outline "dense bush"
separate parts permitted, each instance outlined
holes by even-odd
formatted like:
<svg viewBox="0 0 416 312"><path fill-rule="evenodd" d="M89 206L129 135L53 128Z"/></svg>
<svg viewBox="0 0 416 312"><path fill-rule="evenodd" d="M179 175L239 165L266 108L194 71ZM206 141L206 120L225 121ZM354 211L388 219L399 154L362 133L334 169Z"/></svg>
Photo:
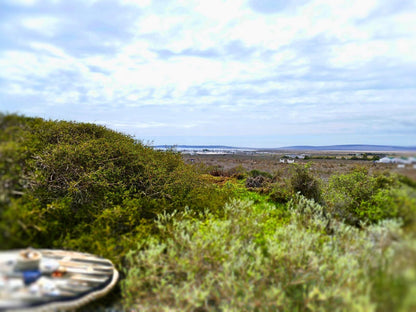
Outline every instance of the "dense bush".
<svg viewBox="0 0 416 312"><path fill-rule="evenodd" d="M289 201L294 196L299 193L307 198L315 200L317 202L321 203L322 199L321 188L321 181L310 172L310 164L303 165L293 164L285 174L278 172L274 175L272 184L270 184L268 192L271 200L278 203L284 203Z"/></svg>
<svg viewBox="0 0 416 312"><path fill-rule="evenodd" d="M414 234L416 219L416 191L414 181L404 177L387 174L371 174L361 167L347 174L334 175L326 185L312 174L309 166L295 165L273 175L257 170L247 171L241 166L226 170L222 167L199 168L197 164L190 166L184 164L180 155L172 151L157 151L130 137L93 124L47 121L42 119L0 114L0 248L4 249L31 246L38 247L67 248L91 252L111 259L125 269L126 278L122 283L122 295L126 310L157 311L410 311L416 310L416 272L414 268L416 253ZM224 205L230 196L251 200L234 201ZM121 259L128 251L128 256L122 266Z"/></svg>
<svg viewBox="0 0 416 312"><path fill-rule="evenodd" d="M286 179L277 179L277 181L270 185L269 192L269 197L272 202L281 203L285 203L289 201L292 197L294 194L289 183L291 182Z"/></svg>
<svg viewBox="0 0 416 312"><path fill-rule="evenodd" d="M241 180L245 178L246 176L246 170L240 165L238 166L236 166L229 169L228 172L230 176L235 178L239 180Z"/></svg>
<svg viewBox="0 0 416 312"><path fill-rule="evenodd" d="M255 169L248 171L248 176L251 177L258 177L260 176L265 178L269 180L271 180L273 177L273 175L268 172L262 171Z"/></svg>
<svg viewBox="0 0 416 312"><path fill-rule="evenodd" d="M375 223L385 219L400 218L404 221L405 225L412 223L416 212L416 190L408 186L402 185L397 177L387 173L383 173L369 174L368 170L362 167L358 167L352 172L347 174L333 175L330 179L325 194L326 203L332 214L339 217L349 224L359 226L363 223Z"/></svg>
<svg viewBox="0 0 416 312"><path fill-rule="evenodd" d="M128 255L126 278L122 285L125 307L137 311L357 311L409 311L416 307L412 293L416 289L412 286L416 279L412 258L406 258L407 254L415 255L415 241L404 237L398 222L390 221L369 227L363 231L334 220L331 226L332 231L329 235L325 230L328 221L323 212L323 208L314 202L297 195L297 200L290 204L291 217L288 223L282 217L280 208L270 205L253 205L253 203L236 201L227 205L221 219L207 212L205 220L195 219L191 211L179 215L165 214L159 217L158 226L164 237L138 241L138 247ZM405 240L405 244L400 246L395 243L398 239Z"/></svg>
<svg viewBox="0 0 416 312"><path fill-rule="evenodd" d="M29 245L36 247L72 248L96 253L113 259L123 254L136 238L152 231L152 221L157 214L164 212L179 211L188 206L195 210L216 209L222 206L228 195L213 184L207 181L189 166L184 164L179 154L172 151L158 151L130 137L97 125L62 121L47 121L37 118L28 118L15 115L0 115L0 174L0 248L22 247Z"/></svg>
<svg viewBox="0 0 416 312"><path fill-rule="evenodd" d="M291 186L294 193L299 193L309 199L313 199L317 202L321 202L321 188L319 180L313 176L310 172L310 167L308 164L304 165L298 165L296 164L292 166L293 172L290 181Z"/></svg>

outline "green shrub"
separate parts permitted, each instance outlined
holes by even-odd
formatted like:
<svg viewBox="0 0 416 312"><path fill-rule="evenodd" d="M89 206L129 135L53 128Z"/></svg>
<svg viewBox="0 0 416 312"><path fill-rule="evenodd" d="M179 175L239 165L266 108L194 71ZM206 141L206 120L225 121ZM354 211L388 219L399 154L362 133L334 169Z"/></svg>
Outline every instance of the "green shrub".
<svg viewBox="0 0 416 312"><path fill-rule="evenodd" d="M406 186L401 186L400 188L384 189L380 190L373 195L370 201L361 204L359 212L365 216L370 222L376 222L383 219L400 218L405 226L413 226L416 222L416 190Z"/></svg>
<svg viewBox="0 0 416 312"><path fill-rule="evenodd" d="M416 181L408 177L403 175L399 175L398 178L401 183L410 187L416 189Z"/></svg>
<svg viewBox="0 0 416 312"><path fill-rule="evenodd" d="M291 176L290 181L291 186L294 193L299 193L309 199L313 199L317 202L321 202L321 189L319 180L313 176L310 172L310 166L311 165L307 164L303 166L296 164L292 165L292 171L293 171Z"/></svg>
<svg viewBox="0 0 416 312"><path fill-rule="evenodd" d="M248 172L248 174L249 177L257 177L261 176L270 180L273 178L273 175L268 172L262 171L255 169L252 170Z"/></svg>
<svg viewBox="0 0 416 312"><path fill-rule="evenodd" d="M358 226L364 222L375 223L385 219L396 218L402 218L406 224L413 222L415 211L415 200L411 194L415 192L410 188L401 187L398 178L389 174L376 174L370 175L366 168L357 168L352 172L347 174L335 175L331 177L325 194L325 200L330 211L350 224Z"/></svg>
<svg viewBox="0 0 416 312"><path fill-rule="evenodd" d="M74 248L109 257L117 262L135 240L146 231L154 231L149 224L159 213L183 210L187 206L197 210L209 209L213 211L222 207L230 194L205 179L190 166L183 162L180 154L170 151L158 151L130 137L97 125L62 121L47 121L37 118L29 118L13 115L0 115L1 142L0 147L0 244L2 249L22 247L29 245L36 247Z"/></svg>
<svg viewBox="0 0 416 312"><path fill-rule="evenodd" d="M176 214L159 215L158 228L163 235L139 241L136 249L131 251L127 257L126 278L121 285L126 310L153 311L376 311L409 311L416 306L412 296L413 287L416 278L412 260L403 256L405 252L414 252L416 245L410 246L413 242L404 236L397 221L389 221L368 227L363 231L334 220L330 234L324 231L327 221L319 204L298 195L297 201L290 204L291 219L282 218L282 210L272 205L253 205L249 202L233 202L225 206L224 215L220 218L209 213L205 213L205 219L194 218L191 210Z"/></svg>
<svg viewBox="0 0 416 312"><path fill-rule="evenodd" d="M309 229L312 225L316 231L321 232L332 233L333 231L332 224L334 221L330 215L326 211L324 207L317 203L312 199L308 199L299 193L296 193L291 199L288 203L288 208L292 213L292 217L297 223L302 225L305 229ZM316 226L319 224L318 228Z"/></svg>
<svg viewBox="0 0 416 312"><path fill-rule="evenodd" d="M239 165L228 170L228 172L229 176L233 177L239 180L241 180L245 178L246 176L246 170L243 166Z"/></svg>
<svg viewBox="0 0 416 312"><path fill-rule="evenodd" d="M271 185L269 192L269 197L272 202L281 203L285 203L289 201L292 197L294 194L288 181L284 179L279 179Z"/></svg>
<svg viewBox="0 0 416 312"><path fill-rule="evenodd" d="M308 198L313 199L318 202L322 201L320 181L310 173L310 166L309 164L302 166L303 165L293 164L287 172L283 173L281 172L277 172L273 175L256 170L252 170L249 176L246 180L246 187L268 194L270 201L277 203L287 203L295 194L299 193Z"/></svg>

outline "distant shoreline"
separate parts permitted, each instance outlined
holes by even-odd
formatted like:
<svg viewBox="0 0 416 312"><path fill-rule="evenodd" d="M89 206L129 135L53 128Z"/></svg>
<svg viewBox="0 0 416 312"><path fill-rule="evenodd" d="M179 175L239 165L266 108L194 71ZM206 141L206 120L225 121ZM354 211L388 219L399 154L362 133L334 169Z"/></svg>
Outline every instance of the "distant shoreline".
<svg viewBox="0 0 416 312"><path fill-rule="evenodd" d="M314 151L316 152L321 151L344 152L416 152L416 146L400 146L378 145L371 145L351 144L349 145L339 145L317 146L293 146L273 148L262 148L240 147L213 145L157 145L153 148L160 149L172 149L180 151L188 151L192 150L197 151L207 150L220 152L221 151L230 151L232 150L244 152L274 152L297 151Z"/></svg>

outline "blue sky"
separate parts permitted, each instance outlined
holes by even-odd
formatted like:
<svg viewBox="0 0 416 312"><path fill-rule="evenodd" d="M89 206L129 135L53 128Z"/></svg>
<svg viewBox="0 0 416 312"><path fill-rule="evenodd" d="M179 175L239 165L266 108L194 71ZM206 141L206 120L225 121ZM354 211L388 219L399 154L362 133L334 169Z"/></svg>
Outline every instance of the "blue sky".
<svg viewBox="0 0 416 312"><path fill-rule="evenodd" d="M153 144L215 144L254 147L276 147L294 145L369 144L416 145L416 1L404 0L227 0L176 1L162 0L0 0L0 111L54 119L72 120L102 124Z"/></svg>

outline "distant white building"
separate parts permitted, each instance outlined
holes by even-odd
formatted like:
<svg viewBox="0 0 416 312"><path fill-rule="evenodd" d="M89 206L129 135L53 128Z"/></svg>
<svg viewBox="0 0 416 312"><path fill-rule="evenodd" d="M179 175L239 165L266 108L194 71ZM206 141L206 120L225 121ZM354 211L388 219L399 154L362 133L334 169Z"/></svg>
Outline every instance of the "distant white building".
<svg viewBox="0 0 416 312"><path fill-rule="evenodd" d="M384 157L377 161L380 163L384 163L403 164L409 164L416 163L416 158L414 157L400 157L402 158L394 157Z"/></svg>
<svg viewBox="0 0 416 312"><path fill-rule="evenodd" d="M392 163L392 159L388 157L384 157L380 159L376 162L383 163Z"/></svg>

